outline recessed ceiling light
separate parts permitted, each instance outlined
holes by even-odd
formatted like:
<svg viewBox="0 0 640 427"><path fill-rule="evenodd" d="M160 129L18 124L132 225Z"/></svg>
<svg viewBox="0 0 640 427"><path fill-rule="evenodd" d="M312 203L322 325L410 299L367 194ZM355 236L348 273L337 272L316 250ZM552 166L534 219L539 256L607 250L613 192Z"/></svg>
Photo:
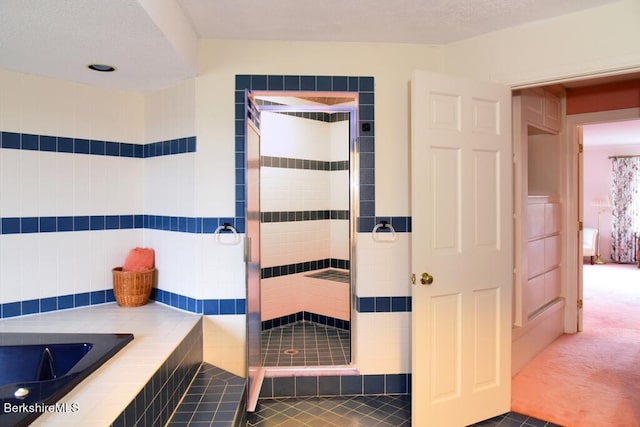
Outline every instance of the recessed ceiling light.
<svg viewBox="0 0 640 427"><path fill-rule="evenodd" d="M92 64L86 65L89 69L100 72L112 72L116 70L116 68L110 65L94 63Z"/></svg>

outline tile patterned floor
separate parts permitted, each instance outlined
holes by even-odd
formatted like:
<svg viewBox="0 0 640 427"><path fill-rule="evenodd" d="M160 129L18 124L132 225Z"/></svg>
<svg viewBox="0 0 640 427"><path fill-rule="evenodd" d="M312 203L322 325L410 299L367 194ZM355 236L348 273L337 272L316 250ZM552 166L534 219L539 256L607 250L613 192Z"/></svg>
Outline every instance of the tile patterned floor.
<svg viewBox="0 0 640 427"><path fill-rule="evenodd" d="M381 396L375 397L358 396L354 397L318 397L271 399L259 400L258 411L248 416L247 426L254 427L265 427L270 426L293 427L321 426L332 427L365 426L386 426L393 427L410 426L410 396Z"/></svg>
<svg viewBox="0 0 640 427"><path fill-rule="evenodd" d="M313 366L336 365L348 365L350 358L350 335L348 331L307 321L300 321L285 326L269 329L262 332L262 348L263 366L271 367L278 366Z"/></svg>
<svg viewBox="0 0 640 427"><path fill-rule="evenodd" d="M411 395L317 397L260 399L256 412L248 414L244 413L244 379L204 362L181 403L167 425L169 427L231 427L238 426L259 427L367 427L371 426L386 427L407 427L411 425ZM516 413L508 413L473 425L473 427L561 427L557 425Z"/></svg>
<svg viewBox="0 0 640 427"><path fill-rule="evenodd" d="M407 427L411 425L411 396L367 396L261 399L256 412L248 415L247 426L252 427L314 427L318 426L329 427L362 427L366 426L389 427ZM476 427L559 427L561 426L512 412L472 425Z"/></svg>
<svg viewBox="0 0 640 427"><path fill-rule="evenodd" d="M513 412L510 412L472 425L469 427L562 427L562 426L542 420Z"/></svg>
<svg viewBox="0 0 640 427"><path fill-rule="evenodd" d="M219 368L203 362L195 378L184 396L182 401L167 424L168 427L198 427L203 426L218 427L240 425L238 420L244 417L244 396L245 380Z"/></svg>

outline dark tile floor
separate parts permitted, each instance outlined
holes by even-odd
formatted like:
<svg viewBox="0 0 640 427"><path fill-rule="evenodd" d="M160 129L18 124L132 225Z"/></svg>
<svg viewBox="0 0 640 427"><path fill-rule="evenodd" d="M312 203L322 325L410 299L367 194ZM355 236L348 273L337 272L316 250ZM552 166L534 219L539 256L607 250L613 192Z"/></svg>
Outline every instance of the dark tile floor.
<svg viewBox="0 0 640 427"><path fill-rule="evenodd" d="M402 427L411 425L411 396L364 396L261 399L256 412L248 415L247 426L252 427L313 427L317 426L332 427L366 427L370 426L385 427ZM476 427L561 427L554 424L512 412L472 425Z"/></svg>
<svg viewBox="0 0 640 427"><path fill-rule="evenodd" d="M318 426L337 427L360 426L386 426L393 427L410 426L411 402L410 396L379 396L375 397L357 396L350 397L320 397L269 399L260 400L257 412L248 415L247 425L251 427L265 427L270 426L295 427Z"/></svg>
<svg viewBox="0 0 640 427"><path fill-rule="evenodd" d="M262 348L263 366L271 367L280 366L307 366L346 365L350 362L350 336L349 331L304 320L287 325L266 330L262 332Z"/></svg>
<svg viewBox="0 0 640 427"><path fill-rule="evenodd" d="M219 368L203 362L195 378L184 396L182 401L167 424L168 427L198 427L202 426L219 427L225 427L244 424L244 396L245 380Z"/></svg>
<svg viewBox="0 0 640 427"><path fill-rule="evenodd" d="M411 426L411 395L375 396L350 396L260 399L256 412L247 415L244 411L244 379L204 362L180 404L167 425L169 427L230 427L239 426L260 427L314 427L318 426L334 427L367 426L390 427ZM554 424L515 413L509 413L472 425L480 427L561 427Z"/></svg>

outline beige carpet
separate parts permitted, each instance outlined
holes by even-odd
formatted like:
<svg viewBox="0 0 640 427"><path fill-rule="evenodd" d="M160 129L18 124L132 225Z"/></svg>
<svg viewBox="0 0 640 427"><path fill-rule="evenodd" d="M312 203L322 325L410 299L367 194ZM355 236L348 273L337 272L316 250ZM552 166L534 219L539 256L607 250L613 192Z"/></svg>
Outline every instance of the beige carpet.
<svg viewBox="0 0 640 427"><path fill-rule="evenodd" d="M524 414L565 426L578 427L627 427L640 426L640 270L632 265L585 265L584 276L584 332L561 336L512 379L512 410Z"/></svg>

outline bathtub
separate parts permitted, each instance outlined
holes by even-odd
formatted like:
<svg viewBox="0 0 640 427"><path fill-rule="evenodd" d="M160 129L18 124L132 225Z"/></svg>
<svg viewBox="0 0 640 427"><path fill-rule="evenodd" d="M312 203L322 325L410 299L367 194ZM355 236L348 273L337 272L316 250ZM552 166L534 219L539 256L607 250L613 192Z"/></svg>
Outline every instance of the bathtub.
<svg viewBox="0 0 640 427"><path fill-rule="evenodd" d="M47 412L73 412L79 410L74 402L58 402L63 396L133 339L133 334L83 334L21 333L0 333L0 426L15 426L28 425L41 414Z"/></svg>

